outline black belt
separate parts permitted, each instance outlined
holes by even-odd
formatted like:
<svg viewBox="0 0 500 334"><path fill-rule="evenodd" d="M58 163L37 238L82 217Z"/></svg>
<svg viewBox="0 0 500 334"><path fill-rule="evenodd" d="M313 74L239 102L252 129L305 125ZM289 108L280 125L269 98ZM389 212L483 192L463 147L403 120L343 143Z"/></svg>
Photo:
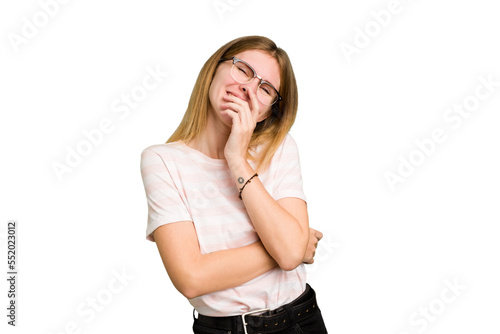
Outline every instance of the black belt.
<svg viewBox="0 0 500 334"><path fill-rule="evenodd" d="M214 329L229 331L243 330L247 334L273 332L285 329L293 325L297 322L308 318L314 314L318 309L314 290L307 283L305 292L292 302L277 309L272 311L268 311L259 315L251 315L250 312L238 316L220 317L212 317L199 314L196 321L202 325Z"/></svg>

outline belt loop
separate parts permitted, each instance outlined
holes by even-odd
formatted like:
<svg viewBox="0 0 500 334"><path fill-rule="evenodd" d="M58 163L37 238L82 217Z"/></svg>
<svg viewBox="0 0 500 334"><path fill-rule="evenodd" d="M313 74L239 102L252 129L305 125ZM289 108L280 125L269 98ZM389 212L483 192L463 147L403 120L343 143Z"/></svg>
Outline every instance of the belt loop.
<svg viewBox="0 0 500 334"><path fill-rule="evenodd" d="M296 324L292 323L293 320L291 308L289 305L290 304L285 304L287 305L283 305L283 307L285 310L286 311L290 327L291 326Z"/></svg>

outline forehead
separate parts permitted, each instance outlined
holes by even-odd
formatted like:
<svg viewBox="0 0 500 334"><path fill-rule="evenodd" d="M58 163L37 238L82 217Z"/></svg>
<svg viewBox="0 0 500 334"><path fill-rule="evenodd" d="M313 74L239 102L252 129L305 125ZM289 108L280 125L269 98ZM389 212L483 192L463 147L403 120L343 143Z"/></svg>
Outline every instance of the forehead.
<svg viewBox="0 0 500 334"><path fill-rule="evenodd" d="M248 63L257 73L260 76L265 80L271 83L275 88L279 90L280 84L280 80L279 67L278 63L275 58L264 52L259 50L246 50L248 51L240 52L234 56Z"/></svg>

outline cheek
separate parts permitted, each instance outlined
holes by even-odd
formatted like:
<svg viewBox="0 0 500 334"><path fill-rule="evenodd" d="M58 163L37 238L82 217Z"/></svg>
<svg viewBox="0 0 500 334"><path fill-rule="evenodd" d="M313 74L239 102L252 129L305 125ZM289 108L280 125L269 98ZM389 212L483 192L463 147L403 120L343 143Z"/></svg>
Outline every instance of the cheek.
<svg viewBox="0 0 500 334"><path fill-rule="evenodd" d="M223 90L224 85L219 81L213 81L209 89L208 95L210 103L210 105L216 109L217 109L221 99L224 89Z"/></svg>
<svg viewBox="0 0 500 334"><path fill-rule="evenodd" d="M210 86L208 94L209 95L209 99L212 100L214 97L215 86L213 82Z"/></svg>
<svg viewBox="0 0 500 334"><path fill-rule="evenodd" d="M260 113L264 114L270 112L271 108L270 106L267 106L263 104L259 101L260 111Z"/></svg>
<svg viewBox="0 0 500 334"><path fill-rule="evenodd" d="M215 98L215 96L220 89L221 88L221 84L220 80L216 80L217 78L218 77L214 77L214 79L211 84L209 90L209 96L211 99Z"/></svg>
<svg viewBox="0 0 500 334"><path fill-rule="evenodd" d="M211 85L210 84L209 95L212 98L216 98L217 95L221 93L220 92L224 91L224 86L225 88L226 84L223 80L215 80L218 78L214 78Z"/></svg>
<svg viewBox="0 0 500 334"><path fill-rule="evenodd" d="M272 116L272 112L271 107L267 106L266 105L264 110L263 108L262 116L264 116L264 118L267 118Z"/></svg>
<svg viewBox="0 0 500 334"><path fill-rule="evenodd" d="M231 76L223 70L219 68L216 73L212 81L212 86L221 88L230 84L234 82Z"/></svg>

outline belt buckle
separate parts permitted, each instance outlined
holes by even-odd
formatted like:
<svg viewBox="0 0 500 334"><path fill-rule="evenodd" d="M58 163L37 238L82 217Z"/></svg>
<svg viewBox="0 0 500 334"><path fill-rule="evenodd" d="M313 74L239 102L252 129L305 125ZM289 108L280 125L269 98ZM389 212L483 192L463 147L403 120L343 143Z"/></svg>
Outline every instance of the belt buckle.
<svg viewBox="0 0 500 334"><path fill-rule="evenodd" d="M242 314L241 317L242 317L242 321L244 332L246 334L248 334L246 326L247 326L247 324L245 320L245 316L261 312L269 311L271 309L269 308L264 308L259 310L247 312Z"/></svg>

